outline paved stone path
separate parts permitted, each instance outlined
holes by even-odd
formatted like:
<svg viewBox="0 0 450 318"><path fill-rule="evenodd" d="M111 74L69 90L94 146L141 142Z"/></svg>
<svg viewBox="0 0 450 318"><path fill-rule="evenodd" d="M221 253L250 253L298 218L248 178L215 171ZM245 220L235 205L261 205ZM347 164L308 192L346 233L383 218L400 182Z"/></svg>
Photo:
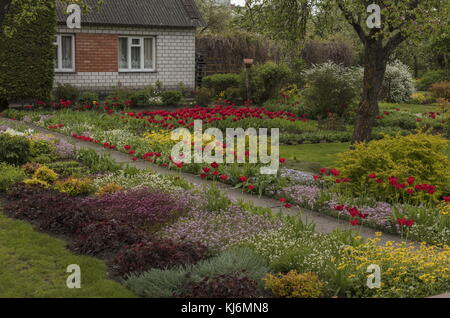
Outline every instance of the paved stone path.
<svg viewBox="0 0 450 318"><path fill-rule="evenodd" d="M80 148L89 148L101 153L110 153L113 159L118 163L126 164L141 169L151 169L160 174L165 175L171 174L180 176L197 186L211 185L213 181L207 180L203 180L197 176L185 173L181 173L152 164L142 160L133 161L130 156L120 152L104 148L100 145L94 144L69 137L56 132L47 130L33 125L27 125L31 128L42 133L51 134L66 140ZM315 230L320 233L329 233L338 228L347 229L348 227L347 221L342 221L338 222L336 218L312 211L304 209L292 208L291 210L283 209L283 212L290 215L297 215L301 217L303 221L315 224ZM261 197L247 193L243 193L241 189L236 189L228 185L216 182L217 186L232 200L238 200L251 201L257 206L271 208L274 213L279 213L281 204L276 200L266 197ZM377 231L367 227L358 227L357 230L360 231L362 237L369 238L374 237ZM381 241L391 241L402 242L401 238L395 235L383 234ZM19 122L0 118L0 123L2 122L12 127Z"/></svg>

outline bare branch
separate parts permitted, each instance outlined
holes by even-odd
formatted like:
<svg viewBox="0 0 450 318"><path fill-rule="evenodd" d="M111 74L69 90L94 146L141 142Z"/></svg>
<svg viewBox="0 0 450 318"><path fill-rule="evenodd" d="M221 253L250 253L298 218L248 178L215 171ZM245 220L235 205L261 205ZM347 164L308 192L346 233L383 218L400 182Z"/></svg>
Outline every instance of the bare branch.
<svg viewBox="0 0 450 318"><path fill-rule="evenodd" d="M340 1L337 2L339 8L342 12L345 18L352 26L356 32L363 43L364 44L366 44L367 40L367 36L364 31L360 23L361 22L356 22L354 17L352 13L346 9L344 4ZM360 17L357 19L360 20Z"/></svg>
<svg viewBox="0 0 450 318"><path fill-rule="evenodd" d="M391 37L390 39L384 47L384 51L386 56L389 56L402 42L406 40L406 37L400 32Z"/></svg>

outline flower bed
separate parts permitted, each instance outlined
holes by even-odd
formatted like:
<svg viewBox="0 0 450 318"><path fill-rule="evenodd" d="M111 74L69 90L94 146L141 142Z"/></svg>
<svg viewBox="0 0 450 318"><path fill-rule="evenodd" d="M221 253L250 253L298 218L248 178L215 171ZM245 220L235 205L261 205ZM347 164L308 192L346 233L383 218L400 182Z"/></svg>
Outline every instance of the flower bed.
<svg viewBox="0 0 450 318"><path fill-rule="evenodd" d="M217 106L210 108L196 108L173 111L156 111L139 113L123 112L118 114L108 108L109 115L105 116L95 112L83 112L63 111L54 113L52 118L47 115L27 115L26 119L44 127L48 127L75 138L128 154L134 160L141 159L168 168L195 174L202 178L229 184L251 193L268 195L290 200L285 207L289 208L293 204L306 208L332 215L349 222L352 226L365 225L420 241L424 240L436 244L449 244L450 223L447 216L441 214L438 205L449 194L450 186L445 186L450 179L444 163L447 157L441 152L446 142L443 138L434 149L426 147L438 137L422 134L405 137L398 136L379 140L380 146L370 155L359 160L350 158L343 164L350 167L361 162L377 162L377 166L367 172L364 179L357 167L344 175L335 175L336 169L322 169L329 175L326 188L317 176L305 176L291 170L280 170L277 175L261 175L259 171L261 164L211 164L181 163L181 158L173 158L170 153L175 142L169 138L171 129L182 127L190 128L194 120L202 120L205 126L230 127L240 126L280 125L282 132L285 126L280 121L287 122L312 132L314 128L304 115L298 118L282 111L270 112L262 108L236 108L229 106ZM385 158L386 154L383 149L394 147L401 138L410 140L409 144L396 146L402 157ZM397 111L382 115L386 118L401 112ZM388 162L389 170L384 171L383 162ZM203 140L203 148L209 147L208 141ZM220 145L226 151L233 151L225 145ZM420 168L421 162L425 163L425 168ZM245 156L249 156L250 152L246 151ZM305 180L298 181L299 176ZM433 161L437 164L426 164ZM280 163L286 162L281 158ZM420 149L420 153L414 147Z"/></svg>
<svg viewBox="0 0 450 318"><path fill-rule="evenodd" d="M450 287L448 282L449 258L448 247L422 247L420 251L399 246L374 247L349 231L337 231L329 235L317 234L295 217L275 216L268 211L248 204L230 202L214 189L196 189L176 179L171 179L129 168L117 167L94 153L82 149L68 161L57 161L52 163L60 171L73 169L78 163L91 173L84 176L92 186L90 193L75 191L84 183L70 182L71 188L61 186L58 182L64 181L57 172L32 160L22 167L26 179L35 181L9 185L5 213L11 217L27 220L43 231L66 236L71 249L81 254L95 255L106 259L113 274L122 278L122 283L137 294L146 297L213 297L260 296L300 297L335 296L355 297L428 296L447 291ZM372 291L366 287L366 266L372 260L387 269L392 262L393 268L387 275L392 278L386 290ZM320 201L320 189L307 189L305 185L298 185L290 192L294 198L303 194L305 205ZM401 283L404 265L416 275L412 279L416 292L411 292L410 286ZM391 255L404 255L413 260L419 260L415 265L393 260ZM147 178L155 182L149 188L145 182ZM434 263L425 263L426 257L434 259ZM293 289L291 294L282 293L287 288ZM311 201L308 192L315 198ZM287 204L283 198L281 205Z"/></svg>

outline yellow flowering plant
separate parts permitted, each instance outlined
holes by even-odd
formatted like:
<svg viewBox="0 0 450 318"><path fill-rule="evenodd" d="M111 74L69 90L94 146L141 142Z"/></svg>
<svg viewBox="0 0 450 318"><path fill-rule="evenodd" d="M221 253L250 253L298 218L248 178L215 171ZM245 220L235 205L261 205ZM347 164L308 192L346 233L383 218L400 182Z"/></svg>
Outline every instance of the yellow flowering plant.
<svg viewBox="0 0 450 318"><path fill-rule="evenodd" d="M56 182L54 188L58 191L71 195L75 196L84 195L88 195L94 192L95 190L92 179L88 178L82 178L82 179L70 177L65 180Z"/></svg>
<svg viewBox="0 0 450 318"><path fill-rule="evenodd" d="M58 178L58 174L57 174L51 169L46 166L41 166L34 172L33 177L33 179L35 179L43 181L49 184L51 184L57 180Z"/></svg>
<svg viewBox="0 0 450 318"><path fill-rule="evenodd" d="M381 244L380 238L370 239L365 243L355 247L349 246L343 250L337 269L346 274L352 285L347 292L347 297L426 297L449 291L450 287L450 246L441 247L428 245L423 243L418 246L413 244L388 242ZM367 282L370 274L367 270L371 264L380 266L381 272L380 288L369 288Z"/></svg>
<svg viewBox="0 0 450 318"><path fill-rule="evenodd" d="M263 280L266 289L270 290L275 296L283 298L319 298L322 294L322 289L326 284L320 281L319 277L313 273L299 273L294 270L286 274L280 274L276 275L269 274L264 277Z"/></svg>

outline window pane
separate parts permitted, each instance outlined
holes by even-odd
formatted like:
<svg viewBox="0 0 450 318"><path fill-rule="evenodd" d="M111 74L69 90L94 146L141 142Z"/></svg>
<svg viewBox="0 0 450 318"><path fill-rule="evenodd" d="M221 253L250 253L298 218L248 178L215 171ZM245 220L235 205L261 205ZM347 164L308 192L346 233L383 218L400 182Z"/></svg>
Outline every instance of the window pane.
<svg viewBox="0 0 450 318"><path fill-rule="evenodd" d="M55 49L55 54L54 65L55 69L58 69L59 67L58 63L59 57L58 50L58 46L57 42L54 43Z"/></svg>
<svg viewBox="0 0 450 318"><path fill-rule="evenodd" d="M153 63L153 39L151 38L146 38L144 41L144 68L147 69L152 69L154 68Z"/></svg>
<svg viewBox="0 0 450 318"><path fill-rule="evenodd" d="M140 69L141 67L141 48L139 47L132 47L131 50L131 65L132 69Z"/></svg>
<svg viewBox="0 0 450 318"><path fill-rule="evenodd" d="M72 37L70 36L62 36L61 38L62 52L62 68L65 69L70 69L73 67L72 50Z"/></svg>
<svg viewBox="0 0 450 318"><path fill-rule="evenodd" d="M140 45L140 39L132 39L132 44L135 45Z"/></svg>
<svg viewBox="0 0 450 318"><path fill-rule="evenodd" d="M120 38L119 41L119 66L120 64L119 68L124 69L128 69L128 39L126 38Z"/></svg>

